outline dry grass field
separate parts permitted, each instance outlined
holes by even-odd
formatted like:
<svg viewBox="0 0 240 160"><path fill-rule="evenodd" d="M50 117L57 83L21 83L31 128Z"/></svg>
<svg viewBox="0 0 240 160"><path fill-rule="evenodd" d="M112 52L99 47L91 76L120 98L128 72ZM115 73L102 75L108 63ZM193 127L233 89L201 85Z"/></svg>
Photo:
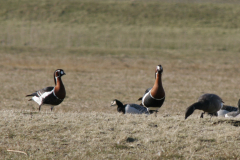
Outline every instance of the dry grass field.
<svg viewBox="0 0 240 160"><path fill-rule="evenodd" d="M67 3L59 0L55 0L51 2L41 1L7 1L0 0L0 86L1 90L0 99L0 159L220 159L240 159L240 119L229 119L206 116L200 120L200 111L196 111L188 119L184 120L185 109L197 100L202 93L214 93L219 95L227 105L236 106L240 95L240 62L240 21L238 21L240 11L239 2L234 0L227 3L220 1L205 2L173 1L169 3L163 0L147 2L143 1L72 1ZM158 63L162 65L164 70L162 79L166 95L166 100L157 115L124 115L117 113L116 107L110 107L111 99L118 99L125 103L140 103L136 100L144 93L145 89L153 85L155 68ZM67 94L65 100L51 112L49 106L42 106L41 112L38 112L38 104L29 101L25 96L41 88L54 85L53 72L61 67L67 73L62 78Z"/></svg>

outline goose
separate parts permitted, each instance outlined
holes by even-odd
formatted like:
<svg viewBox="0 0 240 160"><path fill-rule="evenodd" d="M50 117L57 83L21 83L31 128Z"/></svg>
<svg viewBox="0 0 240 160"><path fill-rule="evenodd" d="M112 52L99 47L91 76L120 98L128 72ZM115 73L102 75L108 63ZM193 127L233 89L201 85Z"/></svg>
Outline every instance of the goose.
<svg viewBox="0 0 240 160"><path fill-rule="evenodd" d="M161 65L157 65L155 71L155 82L152 88L148 88L145 92L142 98L141 96L138 100L140 100L143 102L139 105L141 105L148 108L150 113L157 112L158 110L163 104L165 100L165 92L162 83L162 77L163 67Z"/></svg>
<svg viewBox="0 0 240 160"><path fill-rule="evenodd" d="M226 105L222 105L224 106L217 112L216 116L221 117L225 117L226 114L230 112L233 112L238 111L238 108L236 107Z"/></svg>
<svg viewBox="0 0 240 160"><path fill-rule="evenodd" d="M203 118L203 114L206 112L210 114L211 116L217 112L223 107L223 103L224 103L221 98L217 95L216 94L212 94L206 93L208 94L204 94L199 97L198 102L194 103L186 109L185 115L185 119L186 119L193 113L195 109L201 110L205 111L201 114L200 118Z"/></svg>
<svg viewBox="0 0 240 160"><path fill-rule="evenodd" d="M237 111L233 111L226 114L225 113L225 117L235 117L239 116L240 112L239 114L240 108L240 100L239 98L238 105L238 110Z"/></svg>
<svg viewBox="0 0 240 160"><path fill-rule="evenodd" d="M212 113L208 113L208 115L212 116L221 117L225 117L225 113L226 114L230 112L236 111L239 109L237 108L232 106L224 105L223 106L218 112Z"/></svg>
<svg viewBox="0 0 240 160"><path fill-rule="evenodd" d="M117 104L117 111L121 113L122 112L124 114L149 114L148 109L140 105L136 104L124 104L123 106L123 103L116 99L114 99L113 101L112 99L111 106L116 106Z"/></svg>
<svg viewBox="0 0 240 160"><path fill-rule="evenodd" d="M25 97L32 96L32 98L28 100L30 101L35 101L39 106L39 111L41 110L41 106L44 105L51 105L51 111L53 110L54 106L58 105L63 102L64 98L65 98L66 94L65 88L61 79L62 76L66 74L65 73L62 69L57 69L54 73L54 77L55 87L47 87L37 91L31 94L27 95Z"/></svg>

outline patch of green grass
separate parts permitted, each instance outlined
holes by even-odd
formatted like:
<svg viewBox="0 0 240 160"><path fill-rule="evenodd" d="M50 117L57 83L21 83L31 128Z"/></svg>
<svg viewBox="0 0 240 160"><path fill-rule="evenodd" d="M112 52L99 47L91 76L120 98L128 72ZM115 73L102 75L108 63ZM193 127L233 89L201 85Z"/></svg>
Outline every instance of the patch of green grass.
<svg viewBox="0 0 240 160"><path fill-rule="evenodd" d="M216 142L216 139L209 139L199 138L201 139L197 139L201 142L209 142L207 143L211 142L209 143L213 142Z"/></svg>
<svg viewBox="0 0 240 160"><path fill-rule="evenodd" d="M166 1L150 1L152 2L140 1L135 2L127 1L72 1L66 2L57 0L51 1L0 1L0 31L0 46L11 48L17 52L25 50L33 50L32 49L44 51L53 50L56 52L61 52L61 48L66 48L74 52L78 52L78 49L84 50L84 54L91 53L91 49L112 49L114 53L119 49L131 50L135 49L142 50L191 50L214 51L225 52L230 51L239 52L239 30L240 22L238 14L240 10L238 6L232 3L215 3L215 1L207 3L199 3L175 2L169 3ZM98 54L105 54L100 51Z"/></svg>
<svg viewBox="0 0 240 160"><path fill-rule="evenodd" d="M95 24L104 25L108 24L111 25L113 24L147 26L160 26L181 27L185 26L198 27L213 27L232 28L236 28L240 26L239 12L240 12L238 5L227 3L210 3L188 3L183 1L179 3L173 2L171 3L155 1L138 1L134 2L130 1L69 1L66 2L57 0L51 1L30 1L26 0L24 1L0 1L0 20L6 20L13 19L27 21L52 22L83 24Z"/></svg>

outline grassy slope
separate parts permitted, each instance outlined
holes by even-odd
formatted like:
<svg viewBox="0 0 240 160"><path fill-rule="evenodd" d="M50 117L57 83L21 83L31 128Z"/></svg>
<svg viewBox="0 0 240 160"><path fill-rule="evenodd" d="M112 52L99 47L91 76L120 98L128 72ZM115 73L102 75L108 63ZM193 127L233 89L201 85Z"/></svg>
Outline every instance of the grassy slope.
<svg viewBox="0 0 240 160"><path fill-rule="evenodd" d="M23 2L1 1L0 10L1 28L1 43L5 46L13 46L48 47L83 47L118 48L136 48L147 49L151 48L162 49L185 49L224 50L239 51L239 16L240 10L238 5L222 3L179 3L153 2L105 1L99 2L71 1L67 2L61 1L53 1L49 2L43 1L36 1L32 2L24 1Z"/></svg>
<svg viewBox="0 0 240 160"><path fill-rule="evenodd" d="M175 159L235 159L239 158L238 146L239 142L239 121L214 118L211 122L207 116L204 120L199 120L200 112L196 111L187 121L183 120L185 108L193 103L200 94L208 92L216 93L222 97L226 104L236 106L240 93L239 80L239 32L239 16L240 9L237 2L227 3L167 3L163 1L153 1L149 2L141 1L134 2L126 1L82 1L78 2L72 1L67 2L55 0L50 2L46 1L5 1L1 0L0 6L0 87L4 92L0 93L1 125L0 159L25 159L25 154L8 152L7 149L20 150L27 153L29 159L57 159L62 158L77 159L81 158L88 159L140 159ZM133 116L123 116L116 113L116 108L109 108L110 102L114 97L125 102L135 102L141 96L145 89L153 84L153 74L155 66L160 63L164 66L163 82L167 96L166 100L157 117ZM52 73L56 68L63 68L67 74L63 79L67 92L67 97L61 105L55 108L54 113L49 113L49 107L44 106L41 113L35 113L37 105L22 97L35 90L53 84ZM33 116L30 115L33 110Z"/></svg>
<svg viewBox="0 0 240 160"><path fill-rule="evenodd" d="M232 28L238 28L240 19L239 18L240 8L234 4L199 3L169 3L152 1L154 2L135 2L125 1L121 2L107 1L98 2L94 1L93 2L81 1L57 1L55 0L50 2L46 1L36 1L32 2L28 1L18 2L6 1L1 1L1 19L3 20L14 19L27 21L26 20L45 22L75 23L78 24L91 24L93 23L105 25L107 24L112 25L120 24L125 25L160 26L183 27L209 27Z"/></svg>

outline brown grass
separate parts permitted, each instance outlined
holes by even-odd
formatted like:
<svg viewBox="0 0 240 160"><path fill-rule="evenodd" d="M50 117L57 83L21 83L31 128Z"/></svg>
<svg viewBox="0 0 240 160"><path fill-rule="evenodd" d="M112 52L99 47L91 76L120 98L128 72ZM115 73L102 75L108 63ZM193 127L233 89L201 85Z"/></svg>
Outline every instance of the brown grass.
<svg viewBox="0 0 240 160"><path fill-rule="evenodd" d="M207 118L200 120L195 114L190 120L184 121L182 115L157 116L131 115L109 114L98 112L85 113L61 112L56 113L23 111L1 111L1 146L0 150L1 154L1 159L92 159L238 159L239 131L238 127L240 124L240 120L219 119L215 118L211 121ZM23 151L28 154L14 152L7 152L7 149Z"/></svg>
<svg viewBox="0 0 240 160"><path fill-rule="evenodd" d="M55 69L59 68L63 68L67 75L62 78L67 91L67 97L61 105L55 108L55 112L62 111L67 112L78 111L76 112L102 111L110 113L115 112L115 109L109 107L111 100L115 98L127 103L131 102L138 103L136 100L144 93L145 89L152 86L154 82L154 71L156 65L162 64L164 69L163 78L163 84L166 91L166 100L161 110L164 113L183 113L188 105L196 101L197 97L204 93L215 93L222 97L226 104L235 106L238 100L239 90L238 84L240 80L238 76L239 68L238 59L240 55L230 52L217 52L199 53L196 51L192 53L181 53L181 51L167 50L159 52L154 50L140 51L139 54L131 54L126 50L116 50L121 54L118 56L106 54L104 55L81 55L83 51L79 49L80 54L46 53L43 51L32 53L26 51L16 54L12 53L6 54L0 54L1 62L1 87L4 91L0 96L4 105L1 105L1 109L27 109L37 108L37 104L28 101L24 96L34 91L54 84L52 75ZM43 109L49 111L49 107L43 107ZM64 48L62 52L70 52ZM92 50L93 53L98 51Z"/></svg>
<svg viewBox="0 0 240 160"><path fill-rule="evenodd" d="M36 49L34 55L31 49L21 51L17 54L4 48L9 54L0 54L0 75L2 92L0 96L1 116L1 159L121 159L232 159L238 159L240 155L237 151L239 140L239 120L212 118L212 122L208 116L203 119L199 119L200 111L196 111L188 120L184 121L184 114L186 107L196 101L197 97L203 93L215 93L222 97L226 104L236 106L239 96L239 66L238 61L239 55L232 52L203 52L183 53L179 51L165 50L160 52L153 50L144 51L113 50L120 55L100 54L94 52L109 52L109 50L90 50L91 55L69 53L68 49L63 50L59 53L49 53L43 50ZM140 103L136 101L142 95L146 88L152 86L154 82L154 72L156 64L162 64L164 69L163 82L166 93L166 100L157 116L132 115L122 115L117 113L115 107L110 107L110 101L115 98L127 103ZM62 78L67 91L67 96L62 104L54 108L54 112L50 112L50 107L43 106L41 112L37 112L37 103L29 102L25 95L46 86L53 85L53 71L57 68L63 68L67 75ZM7 152L7 149L27 152L27 157L24 153ZM78 49L79 53L85 49Z"/></svg>

